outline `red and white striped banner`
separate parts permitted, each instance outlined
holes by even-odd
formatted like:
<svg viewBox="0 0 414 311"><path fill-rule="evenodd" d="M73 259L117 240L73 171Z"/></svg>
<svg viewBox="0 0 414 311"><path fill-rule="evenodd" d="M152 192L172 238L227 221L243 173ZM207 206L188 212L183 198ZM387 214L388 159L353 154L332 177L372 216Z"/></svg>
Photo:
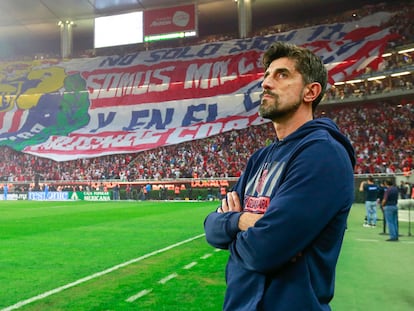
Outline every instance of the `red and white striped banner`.
<svg viewBox="0 0 414 311"><path fill-rule="evenodd" d="M2 82L0 86L2 97L0 109L0 145L7 146L27 153L60 161L119 153L130 153L207 137L236 129L240 129L265 122L257 115L263 70L260 57L270 44L276 41L286 41L308 47L323 59L329 71L329 83L358 76L370 65L375 71L381 60L381 56L389 41L396 36L389 29L379 26L393 17L391 13L381 12L353 22L321 25L261 37L209 43L201 45L140 52L128 55L57 61L16 62L1 64Z"/></svg>

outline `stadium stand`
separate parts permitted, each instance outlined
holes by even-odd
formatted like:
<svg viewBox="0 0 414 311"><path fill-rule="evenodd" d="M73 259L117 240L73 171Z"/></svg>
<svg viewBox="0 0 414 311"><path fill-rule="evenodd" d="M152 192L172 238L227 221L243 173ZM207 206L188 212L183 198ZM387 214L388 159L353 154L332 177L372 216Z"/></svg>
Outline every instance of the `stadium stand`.
<svg viewBox="0 0 414 311"><path fill-rule="evenodd" d="M412 21L414 5L402 8L397 5L385 9L398 12L391 22L395 31L401 35L399 39L389 45L390 54L378 72L367 71L359 82L335 85L330 88L316 117L327 116L335 120L339 126L351 139L357 152L358 162L355 170L355 174L396 173L413 170L414 120L414 100L408 100L403 96L406 92L413 94L413 74L394 77L389 73L385 79L370 81L366 78L374 75L411 66L413 53L398 54L397 47L414 43L414 32ZM71 161L59 162L22 153L6 147L0 147L3 156L0 164L1 180L11 182L32 182L36 179L46 181L87 181L118 180L122 181L171 179L199 177L204 178L217 178L238 177L250 154L255 150L273 140L273 130L267 122L266 124L181 144L168 146L133 154L121 154ZM255 35L284 31L305 25L276 25L272 28L258 31ZM358 16L365 16L385 8L380 4L352 12ZM333 16L324 21L312 21L312 25L352 18L349 11L339 16ZM232 39L234 35L224 35L223 37L203 38L200 42ZM164 44L183 44L183 42L168 43L163 42L149 45L143 48L160 48ZM96 55L93 51L85 51L79 55L88 57ZM130 47L123 50L117 50L116 53L129 53Z"/></svg>

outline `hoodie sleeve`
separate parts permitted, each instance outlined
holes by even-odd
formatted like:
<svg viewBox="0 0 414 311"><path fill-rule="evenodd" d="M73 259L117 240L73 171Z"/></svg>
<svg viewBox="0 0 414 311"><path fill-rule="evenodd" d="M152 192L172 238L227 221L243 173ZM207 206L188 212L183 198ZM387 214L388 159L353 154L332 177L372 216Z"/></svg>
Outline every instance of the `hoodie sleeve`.
<svg viewBox="0 0 414 311"><path fill-rule="evenodd" d="M354 198L352 161L342 145L327 134L324 138L305 143L286 163L286 170L282 181L271 197L269 206L263 217L252 227L246 231L237 233L237 237L230 243L229 248L232 258L240 265L247 269L262 273L275 272L299 253L305 253L309 251L319 251L325 255L329 254L331 249L340 247L338 243L342 238L346 223L347 214Z"/></svg>
<svg viewBox="0 0 414 311"><path fill-rule="evenodd" d="M238 226L238 223L241 213L237 212L222 213L212 212L206 218L204 222L204 227L207 242L214 247L222 249L228 249L230 243L232 243L240 230ZM248 177L246 174L242 174L242 175L236 184L233 188L239 195L241 202L243 202L244 196L242 190ZM250 158L246 167L246 171L252 170L253 164L256 160L262 156L264 147L256 153Z"/></svg>
<svg viewBox="0 0 414 311"><path fill-rule="evenodd" d="M206 218L204 222L204 227L205 229L207 242L214 247L222 249L228 249L229 244L235 239L238 232L240 231L238 227L238 223L241 213L237 212L233 212L223 213L211 212Z"/></svg>

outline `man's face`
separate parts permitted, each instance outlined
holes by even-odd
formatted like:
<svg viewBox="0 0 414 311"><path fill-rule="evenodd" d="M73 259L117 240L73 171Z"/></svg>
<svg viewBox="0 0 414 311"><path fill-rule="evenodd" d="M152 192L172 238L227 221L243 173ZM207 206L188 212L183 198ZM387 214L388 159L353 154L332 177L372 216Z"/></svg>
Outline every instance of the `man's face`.
<svg viewBox="0 0 414 311"><path fill-rule="evenodd" d="M302 76L295 68L295 62L285 57L274 60L266 70L262 84L263 94L259 108L259 114L261 117L269 119L273 121L281 121L290 117L296 112L302 103L304 86Z"/></svg>

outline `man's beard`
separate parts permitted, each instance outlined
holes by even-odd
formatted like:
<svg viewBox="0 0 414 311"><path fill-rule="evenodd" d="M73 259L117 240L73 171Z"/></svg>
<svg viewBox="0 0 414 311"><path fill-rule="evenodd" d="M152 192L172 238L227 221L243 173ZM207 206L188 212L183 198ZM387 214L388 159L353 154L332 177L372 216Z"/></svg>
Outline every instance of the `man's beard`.
<svg viewBox="0 0 414 311"><path fill-rule="evenodd" d="M266 103L267 99L262 99L258 109L259 114L262 118L269 119L276 122L286 119L294 114L299 108L302 103L299 98L297 102L288 106L279 107L281 106L279 102L279 96L273 93L265 92L265 93L273 96L274 100L273 104L269 106L269 103ZM266 105L262 104L265 103Z"/></svg>

